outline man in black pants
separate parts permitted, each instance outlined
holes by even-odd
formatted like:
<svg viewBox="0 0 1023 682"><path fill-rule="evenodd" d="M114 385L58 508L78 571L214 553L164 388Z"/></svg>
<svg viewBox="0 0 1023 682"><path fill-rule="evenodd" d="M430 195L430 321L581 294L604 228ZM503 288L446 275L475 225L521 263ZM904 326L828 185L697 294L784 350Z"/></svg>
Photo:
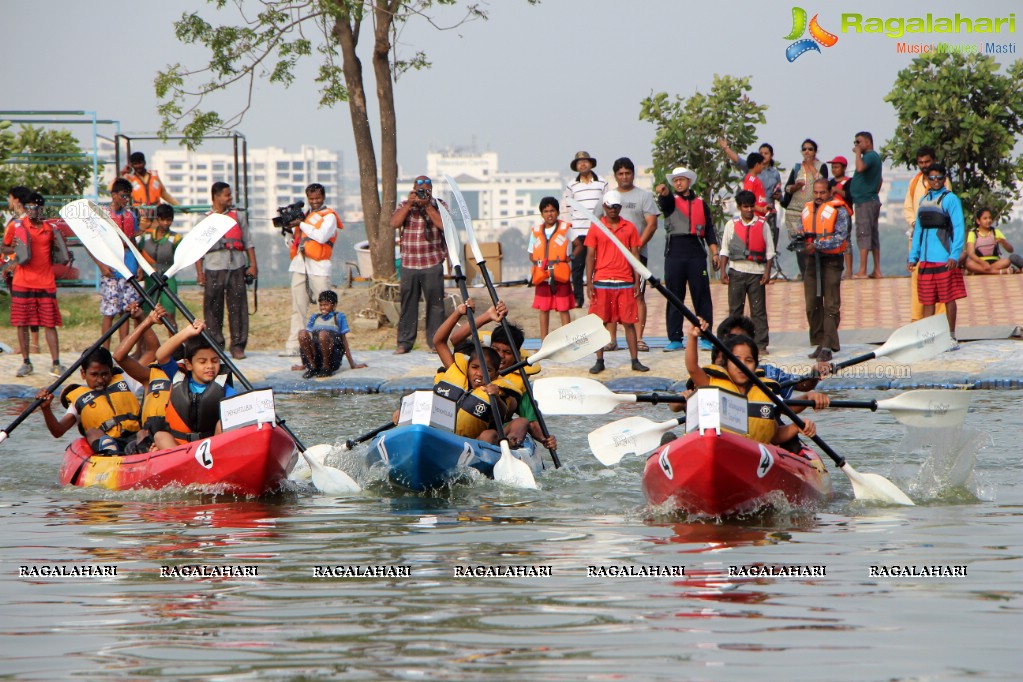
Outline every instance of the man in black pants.
<svg viewBox="0 0 1023 682"><path fill-rule="evenodd" d="M666 229L664 284L683 301L688 283L693 306L697 315L710 323L712 319L712 304L705 246L710 250L713 268L718 269L718 244L709 207L692 189L697 177L695 172L680 165L667 178L674 188L672 193L663 182L656 187L659 207L664 217ZM685 338L683 334L683 314L668 304L666 311L666 323L669 342L663 351L670 352L685 349ZM710 349L709 343L701 339L701 348Z"/></svg>

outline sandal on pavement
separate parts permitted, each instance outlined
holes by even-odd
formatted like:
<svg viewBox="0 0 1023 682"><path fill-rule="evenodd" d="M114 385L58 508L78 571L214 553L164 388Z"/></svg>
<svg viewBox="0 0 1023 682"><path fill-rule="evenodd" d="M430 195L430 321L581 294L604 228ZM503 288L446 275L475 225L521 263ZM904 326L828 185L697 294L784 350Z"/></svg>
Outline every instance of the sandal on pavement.
<svg viewBox="0 0 1023 682"><path fill-rule="evenodd" d="M604 352L611 352L619 350L619 348L616 341L612 341L605 345L601 350Z"/></svg>
<svg viewBox="0 0 1023 682"><path fill-rule="evenodd" d="M641 352L649 352L650 348L646 342L642 340L637 340L637 350Z"/></svg>

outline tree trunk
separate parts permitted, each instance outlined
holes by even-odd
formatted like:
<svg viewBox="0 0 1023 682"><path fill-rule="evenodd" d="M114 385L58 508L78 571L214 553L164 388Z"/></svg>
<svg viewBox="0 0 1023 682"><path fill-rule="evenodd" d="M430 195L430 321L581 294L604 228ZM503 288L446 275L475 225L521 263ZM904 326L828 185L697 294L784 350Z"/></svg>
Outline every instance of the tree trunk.
<svg viewBox="0 0 1023 682"><path fill-rule="evenodd" d="M333 27L333 34L341 48L342 68L348 93L348 101L359 167L360 191L366 232L369 242L375 279L386 279L394 276L394 254L393 231L388 229L387 234L381 234L381 223L390 218L390 209L386 216L382 215L378 184L377 164L371 128L368 115L361 61L356 53L361 19L347 12Z"/></svg>
<svg viewBox="0 0 1023 682"><path fill-rule="evenodd" d="M390 37L396 12L400 9L403 0L391 0L377 3L375 11L375 41L373 53L373 63L378 101L381 130L381 205L376 232L379 242L393 245L394 231L390 224L390 217L396 205L397 159L396 121L392 70L390 61L391 45ZM393 273L394 252L393 246L389 249L376 249L372 255L375 271ZM370 221L367 216L367 230Z"/></svg>

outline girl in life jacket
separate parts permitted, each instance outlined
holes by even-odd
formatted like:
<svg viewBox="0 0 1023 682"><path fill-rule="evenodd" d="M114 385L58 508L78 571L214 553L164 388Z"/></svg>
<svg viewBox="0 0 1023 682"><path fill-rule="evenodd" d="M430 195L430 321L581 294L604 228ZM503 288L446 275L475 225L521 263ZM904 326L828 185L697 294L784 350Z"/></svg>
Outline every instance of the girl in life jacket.
<svg viewBox="0 0 1023 682"><path fill-rule="evenodd" d="M794 438L800 433L812 438L816 432L816 425L810 420L804 420L805 426L801 431L795 424L781 425L778 420L776 407L769 396L750 380L746 374L725 357L720 365L712 364L705 368L700 366L698 355L698 343L701 332L709 329L709 324L701 319L699 328L693 327L689 329L690 340L686 349L686 367L695 388L714 386L745 396L749 402L749 420L747 437L766 444L780 445ZM759 360L758 348L752 339L744 335L728 337L723 344L748 368L756 374ZM814 409L821 409L827 405L827 397L816 393L812 398L819 404ZM770 389L778 385L773 382L761 380Z"/></svg>
<svg viewBox="0 0 1023 682"><path fill-rule="evenodd" d="M993 217L990 209L983 207L976 211L974 228L967 234L966 250L967 258L965 265L966 269L975 274L1011 274L1023 268L1023 257L1014 253L1014 249L1001 231L993 227Z"/></svg>
<svg viewBox="0 0 1023 682"><path fill-rule="evenodd" d="M115 367L109 350L100 347L88 355L82 363L80 372L85 385L70 384L61 395L61 401L68 412L58 420L53 413L51 405L53 396L43 388L37 395L46 425L52 436L60 438L76 424L95 454L110 455L134 454L139 451L137 437L140 426L139 418L140 408L135 392L142 385Z"/></svg>

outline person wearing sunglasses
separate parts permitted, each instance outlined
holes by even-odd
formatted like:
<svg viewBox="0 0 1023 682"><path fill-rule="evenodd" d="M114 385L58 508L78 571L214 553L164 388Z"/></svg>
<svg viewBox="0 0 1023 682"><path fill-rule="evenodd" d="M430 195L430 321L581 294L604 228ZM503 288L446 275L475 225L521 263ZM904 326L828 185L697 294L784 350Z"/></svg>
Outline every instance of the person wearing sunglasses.
<svg viewBox="0 0 1023 682"><path fill-rule="evenodd" d="M966 240L966 231L960 198L944 187L947 171L942 163L933 163L927 171L928 192L920 199L907 268L910 272L919 271L917 292L923 308L923 316L928 317L935 314L935 303L944 303L950 331L953 337L954 344L951 350L958 350L959 346L955 339L957 300L967 297L963 276L959 266Z"/></svg>
<svg viewBox="0 0 1023 682"><path fill-rule="evenodd" d="M928 192L927 172L936 159L936 154L934 148L929 146L921 146L916 155L916 161L919 171L909 184L903 206L903 216L907 226L908 249L912 247L912 237L916 222L917 210L922 197ZM918 273L914 270L911 279L911 323L923 318L923 307L920 303L917 293ZM939 303L936 307L936 314L943 314L945 310L944 305ZM951 190L951 184L946 176L944 188Z"/></svg>
<svg viewBox="0 0 1023 682"><path fill-rule="evenodd" d="M430 351L435 352L432 340L444 319L444 295L443 264L448 254L437 200L432 197L432 180L426 176L417 176L407 198L398 205L391 217L390 224L399 234L401 255L400 290L400 309L395 354L405 354L411 351L417 338L419 314L419 299L421 294L426 304L426 335Z"/></svg>
<svg viewBox="0 0 1023 682"><path fill-rule="evenodd" d="M861 131L855 135L853 148L855 173L849 184L850 197L854 211L853 215L857 246L859 253L859 267L853 279L867 279L867 255L872 253L873 271L868 277L875 279L881 279L880 257L879 219L881 205L879 191L882 184L882 165L880 155L874 150L872 134L866 131Z"/></svg>
<svg viewBox="0 0 1023 682"><path fill-rule="evenodd" d="M791 244L796 244L795 251L799 273L798 279L802 280L806 267L806 255L803 249L805 241L802 237L802 212L806 204L813 201L813 183L820 178L828 179L828 168L817 159L817 142L808 138L801 143L801 162L793 167L789 175L784 188L785 192L780 202L785 209L784 224Z"/></svg>

